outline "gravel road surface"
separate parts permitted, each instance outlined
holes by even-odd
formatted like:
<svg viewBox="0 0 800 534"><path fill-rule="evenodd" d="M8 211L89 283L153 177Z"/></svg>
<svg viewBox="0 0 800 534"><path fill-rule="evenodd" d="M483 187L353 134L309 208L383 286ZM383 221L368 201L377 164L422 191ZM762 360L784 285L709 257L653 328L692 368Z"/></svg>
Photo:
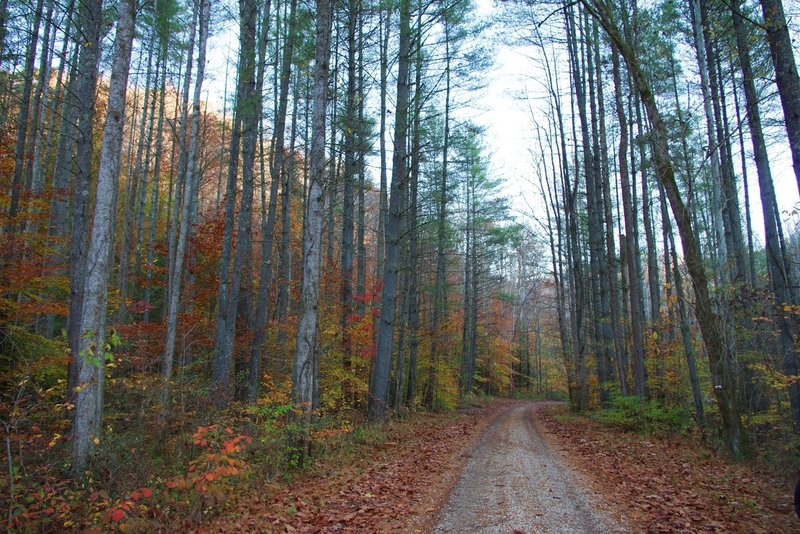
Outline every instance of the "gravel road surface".
<svg viewBox="0 0 800 534"><path fill-rule="evenodd" d="M432 531L436 533L504 533L508 534L559 533L582 533L599 534L628 532L599 508L599 499L591 491L578 473L572 471L543 438L535 423L536 411L542 404L531 402L511 406L499 415L481 437L464 466L461 476L440 514L438 523Z"/></svg>

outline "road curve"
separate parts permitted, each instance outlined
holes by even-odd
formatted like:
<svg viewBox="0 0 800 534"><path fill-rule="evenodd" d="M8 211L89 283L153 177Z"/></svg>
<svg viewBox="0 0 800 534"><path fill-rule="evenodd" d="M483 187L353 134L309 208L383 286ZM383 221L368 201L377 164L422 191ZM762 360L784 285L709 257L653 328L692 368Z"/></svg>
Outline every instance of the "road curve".
<svg viewBox="0 0 800 534"><path fill-rule="evenodd" d="M597 507L597 500L578 474L570 469L543 439L534 422L537 403L529 402L514 405L499 414L482 436L465 464L459 480L441 511L433 533L510 533L597 534L628 532Z"/></svg>

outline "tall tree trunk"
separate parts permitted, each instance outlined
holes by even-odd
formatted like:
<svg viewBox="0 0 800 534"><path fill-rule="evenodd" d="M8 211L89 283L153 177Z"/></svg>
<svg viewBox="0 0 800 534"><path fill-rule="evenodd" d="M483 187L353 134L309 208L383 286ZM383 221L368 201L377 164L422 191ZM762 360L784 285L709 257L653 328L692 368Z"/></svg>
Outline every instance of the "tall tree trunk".
<svg viewBox="0 0 800 534"><path fill-rule="evenodd" d="M743 122L741 116L740 106L737 85L733 73L733 63L731 62L730 66L734 100L734 108L736 112L736 120L741 160L742 182L744 197L746 238L747 242L748 259L747 266L747 281L750 288L754 289L757 285L753 236L750 199L749 182L747 170L747 156L745 148Z"/></svg>
<svg viewBox="0 0 800 534"><path fill-rule="evenodd" d="M51 201L48 225L50 235L60 237L64 236L68 233L69 181L72 176L72 150L74 146L77 117L77 103L76 99L78 55L80 47L75 44L71 36L75 22L73 16L75 4L74 0L70 0L65 15L65 25L59 67L56 79L56 91L53 101L47 137L41 152L46 152L40 157L46 161L48 166L52 163ZM65 243L58 243L50 259L51 264L61 266L67 253ZM51 313L46 316L46 337L52 337L55 323L55 315ZM67 83L64 79L64 74L68 63L70 67ZM0 50L0 62L2 57Z"/></svg>
<svg viewBox="0 0 800 534"><path fill-rule="evenodd" d="M262 354L262 346L266 331L268 312L268 300L271 270L271 245L267 247L266 240L269 233L269 216L267 212L266 183L267 156L265 152L264 135L264 130L262 118L263 108L263 92L272 3L268 0L263 8L258 45L258 63L256 73L256 87L255 92L258 122L259 167L260 171L260 219L262 239L261 252L261 262L259 270L259 284L256 302L255 316L252 323L253 337L251 344L248 371L247 402L251 404L256 402L258 395L261 376ZM271 176L271 180L276 181L277 177Z"/></svg>
<svg viewBox="0 0 800 534"><path fill-rule="evenodd" d="M389 380L396 314L397 281L401 235L404 215L401 209L403 196L407 184L406 147L408 126L410 43L411 39L410 24L410 0L400 0L399 17L400 30L394 140L394 146L389 215L386 226L386 246L376 353L371 374L367 419L372 422L383 421L387 415Z"/></svg>
<svg viewBox="0 0 800 534"><path fill-rule="evenodd" d="M292 178L288 168L292 166L291 159L294 155L289 151L290 162L287 166L285 159L285 134L292 66L297 29L297 21L296 10L297 0L291 0L289 7L287 35L283 50L279 83L278 103L275 120L275 133L272 145L271 156L271 181L269 207L263 245L263 249L268 252L265 258L270 258L274 238L277 215L278 185L281 185L282 228L280 257L282 277L286 275L286 264L289 262L288 237L285 233L290 222L290 190ZM272 262L268 260L265 283L269 284L272 278ZM281 293L285 284L289 284L287 279L281 283ZM288 294L279 298L288 303Z"/></svg>
<svg viewBox="0 0 800 534"><path fill-rule="evenodd" d="M796 332L783 306L796 304L792 289L795 285L792 272L781 246L780 238L781 230L780 214L775 210L776 199L767 150L762 128L757 96L749 52L748 36L738 8L742 8L740 2L733 11L733 19L740 65L742 72L748 121L753 151L760 188L765 232L767 266L775 299L775 311L779 332L779 340L784 373L791 377L798 374L797 355L793 339ZM793 423L800 429L800 384L795 382L788 385L788 390Z"/></svg>
<svg viewBox="0 0 800 534"><path fill-rule="evenodd" d="M29 121L29 114L31 110L31 99L35 74L34 70L40 26L42 20L43 0L38 0L33 14L31 37L28 44L25 56L25 66L23 74L23 85L16 126L16 141L14 147L14 167L10 201L8 213L8 224L6 228L7 240L13 245L18 225L16 219L19 214L21 196L24 191L25 178L24 173L26 168L27 152L30 148L26 143L28 135Z"/></svg>
<svg viewBox="0 0 800 534"><path fill-rule="evenodd" d="M792 155L793 165L796 180L800 190L800 76L797 69L792 42L783 7L783 0L760 0L773 65L775 70L777 83Z"/></svg>
<svg viewBox="0 0 800 534"><path fill-rule="evenodd" d="M63 137L58 141L61 145L58 158L60 163L58 170L62 183L69 183L72 172L72 151L75 146L74 166L74 182L72 192L72 205L70 253L70 294L68 335L71 357L68 370L67 395L71 396L79 383L78 372L81 362L80 350L82 333L80 320L83 307L84 289L86 278L86 257L88 236L90 183L93 142L94 111L100 54L100 45L102 22L102 0L92 0L79 4L79 31L85 41L80 53L74 96L74 117L77 121L76 138L74 142ZM71 115L69 107L67 113Z"/></svg>
<svg viewBox="0 0 800 534"><path fill-rule="evenodd" d="M197 67L192 106L189 148L177 243L173 271L168 282L167 311L166 315L167 329L162 365L163 388L162 393L162 411L166 414L169 409L170 381L172 377L173 362L178 323L178 312L180 303L183 268L190 226L193 224L191 207L195 197L200 180L199 150L200 136L200 111L202 87L205 71L205 64L210 12L210 0L199 0L199 25Z"/></svg>
<svg viewBox="0 0 800 534"><path fill-rule="evenodd" d="M585 74L589 91L588 98L590 115L591 157L586 163L591 169L586 171L587 181L587 201L590 209L589 216L590 221L589 234L592 267L594 311L593 315L594 325L596 364L601 403L606 405L609 401L609 383L611 379L611 352L613 341L611 329L611 315L608 279L608 263L606 238L603 234L604 223L603 185L604 177L602 173L598 108L603 103L598 101L601 81L599 77L595 78L594 47L590 32L591 26L589 17L586 13L583 28L585 47Z"/></svg>
<svg viewBox="0 0 800 534"><path fill-rule="evenodd" d="M258 11L255 0L240 0L240 44L239 86L237 93L236 114L241 126L242 186L233 269L230 284L220 278L220 297L223 291L227 291L227 298L220 298L212 369L212 394L215 405L219 408L227 406L231 396L231 370L233 366L237 315L242 278L251 274L243 272L250 254L255 151L258 134L259 119L257 101L261 96L255 94L256 27ZM228 194L235 190L235 182L231 188L230 180L237 178L235 170L229 177ZM222 264L227 263L227 256L222 256Z"/></svg>
<svg viewBox="0 0 800 534"><path fill-rule="evenodd" d="M186 183L186 169L188 157L188 142L190 95L190 90L196 41L197 27L199 16L199 10L194 9L187 53L186 69L183 79L183 86L180 100L176 99L175 118L180 108L180 128L178 134L177 179L173 179L172 171L170 177L169 194L167 206L168 250L168 279L174 279L175 261L178 237L182 189ZM175 143L173 141L173 156L170 162L171 172L174 158Z"/></svg>
<svg viewBox="0 0 800 534"><path fill-rule="evenodd" d="M685 261L693 283L696 315L707 351L715 395L720 412L726 444L733 455L739 457L750 453L749 440L741 420L733 389L725 376L724 363L728 357L728 348L723 341L721 319L714 313L708 286L708 281L690 216L676 182L673 164L670 156L667 129L658 109L653 92L632 48L621 36L607 4L599 0L586 0L608 35L613 45L625 59L639 95L645 107L651 127L653 154L657 178L665 189L681 237Z"/></svg>
<svg viewBox="0 0 800 534"><path fill-rule="evenodd" d="M470 349L469 344L471 337L472 301L475 297L472 282L474 259L474 245L472 228L474 224L474 201L473 189L470 185L472 178L471 176L467 178L464 197L466 222L464 233L464 262L462 320L461 353L459 376L459 395L463 397L471 392L472 386L470 378Z"/></svg>
<svg viewBox="0 0 800 534"><path fill-rule="evenodd" d="M358 140L358 161L357 166L358 170L357 217L357 272L356 293L360 296L355 307L358 315L363 317L366 311L365 298L367 279L366 224L366 171L365 158L369 149L367 134L365 130L365 101L363 97L365 90L364 45L364 33L363 29L359 32L358 41L358 94L362 96L358 104L358 121L360 129ZM363 28L364 16L363 10L359 12L358 27Z"/></svg>
<svg viewBox="0 0 800 534"><path fill-rule="evenodd" d="M705 430L706 423L703 399L697 367L693 341L685 301L686 296L683 286L683 276L679 269L677 253L673 234L670 229L669 236L670 255L675 284L677 300L679 308L680 324L681 335L686 359L695 412L695 420L698 427L701 431Z"/></svg>
<svg viewBox="0 0 800 534"><path fill-rule="evenodd" d="M144 295L145 310L143 316L143 322L150 322L150 312L152 293L152 282L154 271L156 234L158 221L161 165L161 161L163 150L163 131L165 119L164 115L166 99L167 40L163 38L160 48L161 71L160 75L159 106L156 133L156 143L154 157L154 166L152 174L152 183L150 200L151 210L149 216L149 220Z"/></svg>
<svg viewBox="0 0 800 534"><path fill-rule="evenodd" d="M360 6L359 0L349 0L347 8L347 93L344 114L344 160L342 210L342 227L340 257L340 276L341 280L340 291L341 314L340 323L342 346L343 365L347 374L352 366L352 342L350 330L350 323L353 310L354 230L354 183L356 175L355 165L356 159L356 132L361 127L357 123L356 94L357 77L356 28ZM350 383L349 375L344 385L345 393L349 398Z"/></svg>
<svg viewBox="0 0 800 534"><path fill-rule="evenodd" d="M297 340L292 379L292 402L302 410L302 430L296 441L304 456L310 454L310 428L317 377L317 313L319 293L322 245L322 230L324 214L325 148L326 125L325 118L328 85L332 8L330 0L317 0L317 17L312 126L312 141L310 154L311 168L309 179L306 219L303 241L303 278L301 288L301 313L297 333Z"/></svg>
<svg viewBox="0 0 800 534"><path fill-rule="evenodd" d="M379 141L380 163L379 206L378 226L376 240L376 280L380 280L384 272L386 225L388 214L388 167L386 143L387 129L387 103L388 81L389 49L389 40L391 32L391 17L393 6L393 0L389 0L380 12L379 34L380 44L380 110ZM377 336L377 327L374 332Z"/></svg>
<svg viewBox="0 0 800 534"><path fill-rule="evenodd" d="M146 177L143 173L145 145L145 139L149 139L146 133L148 118L153 115L147 111L150 107L152 63L156 31L152 31L147 49L147 72L144 87L144 98L139 128L138 143L134 162L129 162L127 195L124 196L124 204L118 270L119 308L117 312L117 320L122 323L127 319L128 279L131 247L138 248L136 241L142 237L135 233L139 196L146 188ZM135 129L132 124L131 135Z"/></svg>
<svg viewBox="0 0 800 534"><path fill-rule="evenodd" d="M692 19L694 43L699 69L707 135L713 185L711 189L714 196L714 200L711 211L714 224L714 229L719 245L716 250L719 274L723 276L727 274L727 248L724 239L721 192L722 184L722 175L716 126L713 113L713 93L710 86L708 56L706 49L706 40L707 28L703 28L703 20L700 0L691 0L691 7L690 14Z"/></svg>
<svg viewBox="0 0 800 534"><path fill-rule="evenodd" d="M409 240L409 260L407 300L408 311L409 351L408 378L405 399L405 404L408 409L414 410L417 381L417 360L419 345L419 297L418 293L419 279L419 271L414 267L420 264L419 248L418 191L421 154L421 119L423 100L421 88L423 55L422 48L422 9L418 7L416 30L415 78L414 85L417 89L414 96L413 138L411 152L413 158L410 165L409 218L410 222L408 226Z"/></svg>
<svg viewBox="0 0 800 534"><path fill-rule="evenodd" d="M644 398L646 388L644 370L644 340L642 318L643 316L641 290L635 259L638 255L638 246L635 239L635 215L631 198L630 179L627 156L628 150L627 123L622 97L622 85L620 69L619 56L616 50L612 50L612 61L615 91L615 99L617 116L620 127L620 136L618 153L625 233L623 244L625 250L630 308L632 335L632 358L634 381L634 390L640 398Z"/></svg>
<svg viewBox="0 0 800 534"><path fill-rule="evenodd" d="M282 174L281 189L281 238L279 256L279 265L280 269L278 293L275 314L276 321L283 321L288 314L290 295L289 289L292 278L291 253L291 228L292 212L291 207L292 189L295 179L295 156L298 110L300 97L299 92L300 85L298 80L295 85L293 104L290 144L288 152L290 157L285 170ZM286 330L280 329L277 338L278 343L285 342Z"/></svg>
<svg viewBox="0 0 800 534"><path fill-rule="evenodd" d="M606 245L605 255L605 276L604 287L607 294L607 301L603 304L608 314L608 324L604 326L610 330L611 340L606 342L613 344L613 352L609 346L609 352L614 356L613 361L607 361L606 380L611 381L613 370L616 370L619 385L622 391L627 392L627 385L623 379L626 374L622 363L625 359L624 353L625 348L621 333L619 294L617 283L616 252L614 235L615 235L612 211L612 200L610 186L610 174L608 156L609 152L608 145L605 113L606 109L602 77L599 30L596 20L592 25L595 60L595 76L598 81L597 86L597 103L599 127L598 135L600 144L596 151L602 160L598 178L601 182L598 193L601 197L605 230L604 240ZM537 329L537 342L541 335Z"/></svg>
<svg viewBox="0 0 800 534"><path fill-rule="evenodd" d="M442 156L441 179L437 193L436 266L432 307L431 334L432 332L430 359L426 381L424 404L427 409L432 411L436 406L436 390L438 386L437 369L438 361L443 345L439 330L441 322L447 315L447 287L445 246L446 242L446 228L450 130L451 81L451 57L450 50L449 25L446 17L443 22L445 35L445 75L444 114L443 118L444 124Z"/></svg>
<svg viewBox="0 0 800 534"><path fill-rule="evenodd" d="M29 132L27 147L28 154L25 173L31 193L35 195L40 195L44 187L44 179L41 167L41 163L43 148L43 139L45 132L45 124L48 108L51 73L51 51L54 47L55 33L57 29L53 23L54 0L48 0L40 54L39 71L37 76L36 89L32 105L33 117L31 121L32 128ZM37 220L26 221L26 225L34 231L37 226Z"/></svg>
<svg viewBox="0 0 800 534"><path fill-rule="evenodd" d="M73 437L73 471L78 476L82 476L95 443L100 438L101 430L105 363L107 358L105 326L110 258L114 242L115 197L119 179L122 138L125 114L125 100L135 26L136 0L123 0L119 5L119 10L106 118L104 127L92 230L87 259L87 276L84 292L84 304L80 319L80 342L78 378L79 391L75 394L75 413L72 431Z"/></svg>

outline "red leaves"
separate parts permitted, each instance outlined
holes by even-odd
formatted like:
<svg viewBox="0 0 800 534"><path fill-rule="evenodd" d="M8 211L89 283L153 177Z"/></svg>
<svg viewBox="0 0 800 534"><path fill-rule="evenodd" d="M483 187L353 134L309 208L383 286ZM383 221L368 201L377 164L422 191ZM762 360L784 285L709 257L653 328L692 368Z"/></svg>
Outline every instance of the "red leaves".
<svg viewBox="0 0 800 534"><path fill-rule="evenodd" d="M116 522L118 522L125 518L125 512L121 509L117 508L110 513L110 517L111 521Z"/></svg>
<svg viewBox="0 0 800 534"><path fill-rule="evenodd" d="M166 487L173 490L182 491L192 490L200 494L208 493L215 496L222 496L233 482L233 478L243 474L248 470L247 462L236 456L253 441L249 436L241 435L233 436L234 430L230 427L222 428L218 425L200 426L192 436L192 443L202 449L198 457L191 461L186 469L188 475L176 477L165 482Z"/></svg>

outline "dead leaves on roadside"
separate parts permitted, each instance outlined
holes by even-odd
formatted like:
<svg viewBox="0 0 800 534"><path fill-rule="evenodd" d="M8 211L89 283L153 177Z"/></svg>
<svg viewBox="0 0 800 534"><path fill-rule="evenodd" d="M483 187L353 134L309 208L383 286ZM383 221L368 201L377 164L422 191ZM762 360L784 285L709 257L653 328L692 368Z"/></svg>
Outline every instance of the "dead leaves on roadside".
<svg viewBox="0 0 800 534"><path fill-rule="evenodd" d="M469 447L505 403L496 403L488 407L472 410L458 416L435 414L420 414L411 420L398 422L390 427L386 442L370 448L365 446L360 460L353 465L337 467L325 474L303 476L288 485L281 485L268 495L254 487L236 496L237 508L235 517L229 516L202 528L202 532L275 532L298 533L375 532L413 531L412 523L420 517L437 511L435 504L447 489L439 481L456 468Z"/></svg>
<svg viewBox="0 0 800 534"><path fill-rule="evenodd" d="M800 532L800 523L792 510L791 482L759 471L752 463L730 463L682 437L656 438L630 432L621 433L584 418L561 421L554 419L552 410L539 413L550 440L568 455L569 460L592 481L596 491L604 495L635 530L650 533L730 533L764 534Z"/></svg>

